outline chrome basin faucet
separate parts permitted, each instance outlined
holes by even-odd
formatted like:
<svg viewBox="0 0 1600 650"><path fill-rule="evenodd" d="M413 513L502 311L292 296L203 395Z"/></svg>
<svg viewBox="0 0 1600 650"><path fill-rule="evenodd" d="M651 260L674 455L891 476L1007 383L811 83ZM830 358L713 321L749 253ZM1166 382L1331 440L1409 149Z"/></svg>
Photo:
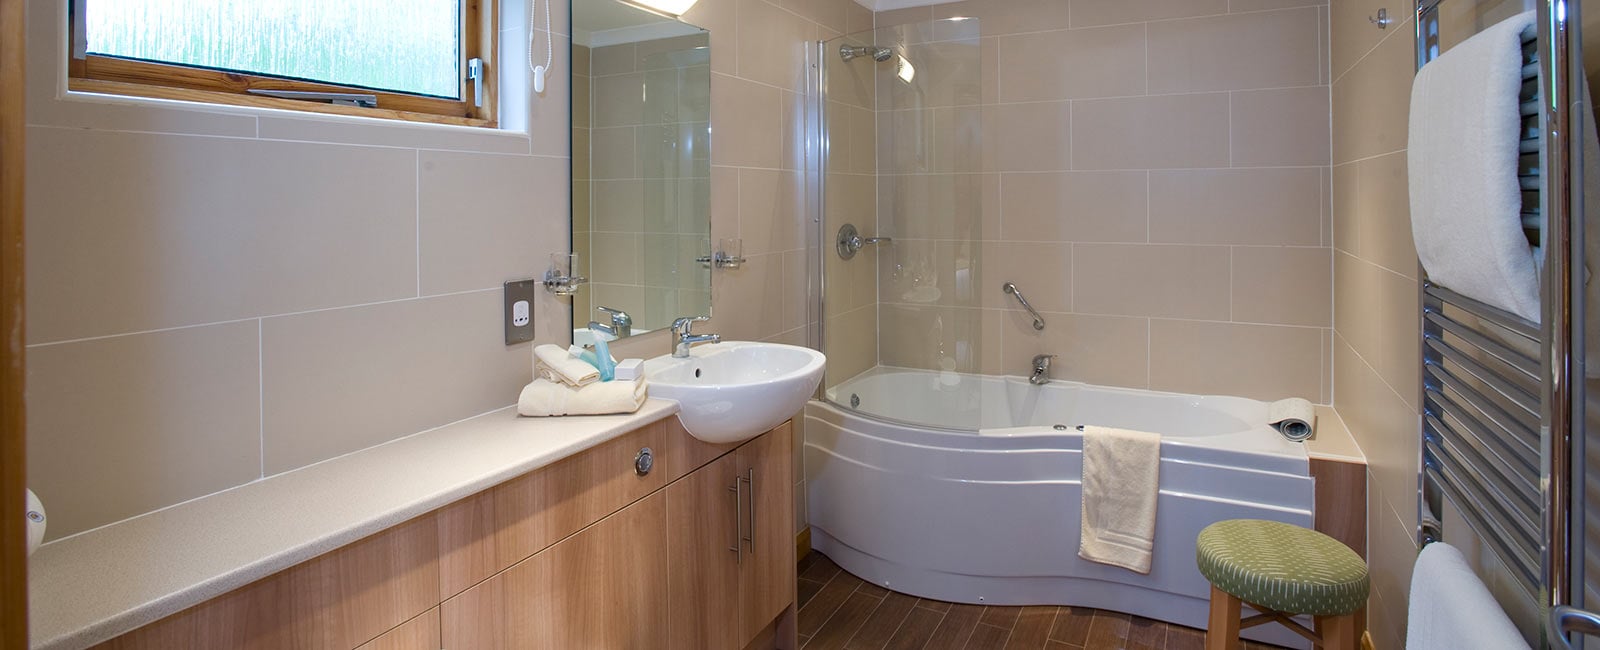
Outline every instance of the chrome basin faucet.
<svg viewBox="0 0 1600 650"><path fill-rule="evenodd" d="M631 336L632 318L628 313L622 310L598 305L597 311L610 314L610 327L592 320L587 328L607 334L619 339Z"/></svg>
<svg viewBox="0 0 1600 650"><path fill-rule="evenodd" d="M1051 381L1050 374L1051 364L1056 355L1048 354L1041 354L1034 357L1032 361L1033 372L1028 381L1034 385L1043 385L1047 384Z"/></svg>
<svg viewBox="0 0 1600 650"><path fill-rule="evenodd" d="M691 332L692 323L711 320L709 316L698 316L696 317L682 317L675 320L672 325L674 347L671 357L676 358L688 358L692 344L700 342L720 342L720 334L695 334Z"/></svg>

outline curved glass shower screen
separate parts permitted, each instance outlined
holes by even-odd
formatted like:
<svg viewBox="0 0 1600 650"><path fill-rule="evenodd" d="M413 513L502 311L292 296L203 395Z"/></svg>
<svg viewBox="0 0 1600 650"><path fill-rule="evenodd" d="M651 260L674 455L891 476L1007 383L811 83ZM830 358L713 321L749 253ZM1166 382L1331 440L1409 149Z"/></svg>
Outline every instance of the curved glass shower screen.
<svg viewBox="0 0 1600 650"><path fill-rule="evenodd" d="M877 417L946 429L976 430L982 422L978 373L993 372L999 352L984 331L983 299L997 300L1000 279L983 279L984 199L998 184L986 171L983 141L985 70L978 19L960 18L886 27L821 42L817 98L820 156L823 349L829 358L824 397L837 405Z"/></svg>

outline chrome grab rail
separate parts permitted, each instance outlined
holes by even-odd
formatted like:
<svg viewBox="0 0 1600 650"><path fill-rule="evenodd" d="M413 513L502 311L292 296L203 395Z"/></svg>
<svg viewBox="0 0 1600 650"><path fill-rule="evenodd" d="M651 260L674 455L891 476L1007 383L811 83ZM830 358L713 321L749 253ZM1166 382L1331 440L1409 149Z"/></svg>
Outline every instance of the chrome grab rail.
<svg viewBox="0 0 1600 650"><path fill-rule="evenodd" d="M1008 294L1013 295L1025 310L1033 316L1033 328L1036 330L1043 330L1046 324L1040 313L1032 307L1014 283L1010 282L1005 282L1002 287L1003 291Z"/></svg>
<svg viewBox="0 0 1600 650"><path fill-rule="evenodd" d="M1578 609L1568 605L1561 605L1552 609L1549 620L1550 634L1559 646L1568 650L1572 650L1573 646L1569 638L1569 632L1577 632L1585 635L1600 636L1600 614Z"/></svg>

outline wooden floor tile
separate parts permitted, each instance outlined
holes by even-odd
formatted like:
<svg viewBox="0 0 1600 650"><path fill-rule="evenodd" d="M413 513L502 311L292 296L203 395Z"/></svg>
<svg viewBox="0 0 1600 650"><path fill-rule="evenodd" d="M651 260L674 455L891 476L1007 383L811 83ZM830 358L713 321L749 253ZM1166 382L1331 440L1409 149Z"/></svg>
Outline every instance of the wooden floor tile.
<svg viewBox="0 0 1600 650"><path fill-rule="evenodd" d="M847 573L839 572L804 606L799 609L797 630L800 635L815 636L823 626L854 593L862 581Z"/></svg>
<svg viewBox="0 0 1600 650"><path fill-rule="evenodd" d="M1083 645L1088 648L1098 648L1115 649L1127 647L1129 628L1129 616L1124 614L1096 611L1092 618L1087 639Z"/></svg>
<svg viewBox="0 0 1600 650"><path fill-rule="evenodd" d="M839 568L830 558L813 551L797 565L798 638L804 650L1007 650L1014 648L1026 650L1203 650L1204 631L1128 614L1081 607L1030 606L1018 607L959 604L914 597L871 584ZM1246 642L1243 650L1283 650L1266 644Z"/></svg>
<svg viewBox="0 0 1600 650"><path fill-rule="evenodd" d="M966 650L1004 650L1011 631L996 626L985 624L980 624L975 629L965 647Z"/></svg>
<svg viewBox="0 0 1600 650"><path fill-rule="evenodd" d="M1204 631L1177 625L1169 624L1167 639L1165 645L1165 650L1204 650Z"/></svg>
<svg viewBox="0 0 1600 650"><path fill-rule="evenodd" d="M1167 634L1167 623L1133 615L1130 619L1127 648L1131 650L1164 650Z"/></svg>
<svg viewBox="0 0 1600 650"><path fill-rule="evenodd" d="M885 650L921 650L926 646L945 617L944 613L918 606L913 608L885 647Z"/></svg>
<svg viewBox="0 0 1600 650"><path fill-rule="evenodd" d="M1083 646L1087 641L1093 616L1095 610L1081 607L1060 607L1055 622L1049 635L1050 640L1076 646Z"/></svg>
<svg viewBox="0 0 1600 650"><path fill-rule="evenodd" d="M984 606L953 604L925 646L925 650L958 650L965 647L984 610Z"/></svg>
<svg viewBox="0 0 1600 650"><path fill-rule="evenodd" d="M1032 606L1023 608L1018 617L1007 645L1007 649L1030 650L1039 650L1045 646L1057 615L1058 607L1052 606Z"/></svg>
<svg viewBox="0 0 1600 650"><path fill-rule="evenodd" d="M881 603L882 599L862 593L853 593L803 648L807 650L843 650L848 642L866 622Z"/></svg>
<svg viewBox="0 0 1600 650"><path fill-rule="evenodd" d="M980 620L980 624L984 624L1008 630L1014 627L1022 609L1021 607L999 606L991 606L986 608Z"/></svg>
<svg viewBox="0 0 1600 650"><path fill-rule="evenodd" d="M886 591L887 595L882 598L881 603L845 646L851 650L880 650L885 647L897 632L913 608L917 599L908 595ZM858 588L858 594L865 593Z"/></svg>

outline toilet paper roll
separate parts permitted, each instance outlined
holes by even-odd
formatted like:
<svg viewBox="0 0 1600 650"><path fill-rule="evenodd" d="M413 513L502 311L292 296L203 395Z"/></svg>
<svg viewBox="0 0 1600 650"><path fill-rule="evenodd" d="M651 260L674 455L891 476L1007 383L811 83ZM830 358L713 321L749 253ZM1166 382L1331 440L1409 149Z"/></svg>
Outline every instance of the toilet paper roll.
<svg viewBox="0 0 1600 650"><path fill-rule="evenodd" d="M1300 442L1309 438L1314 434L1315 418L1315 406L1304 398L1289 398L1270 403L1268 418L1269 423L1288 439L1295 442Z"/></svg>
<svg viewBox="0 0 1600 650"><path fill-rule="evenodd" d="M45 536L47 519L41 502L35 494L30 490L25 489L26 503L25 512L27 519L26 529L27 533L27 542L26 551L29 556L40 546Z"/></svg>

